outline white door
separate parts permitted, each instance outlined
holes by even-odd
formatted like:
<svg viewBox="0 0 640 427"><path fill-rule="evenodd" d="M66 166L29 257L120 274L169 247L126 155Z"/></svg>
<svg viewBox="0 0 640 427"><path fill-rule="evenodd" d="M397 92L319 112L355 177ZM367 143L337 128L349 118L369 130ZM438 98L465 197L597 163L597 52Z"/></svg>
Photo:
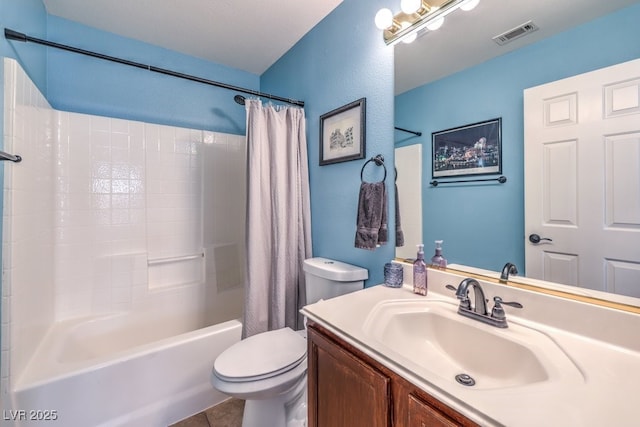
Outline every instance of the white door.
<svg viewBox="0 0 640 427"><path fill-rule="evenodd" d="M525 238L526 276L635 297L640 297L640 59L524 90L525 140Z"/></svg>

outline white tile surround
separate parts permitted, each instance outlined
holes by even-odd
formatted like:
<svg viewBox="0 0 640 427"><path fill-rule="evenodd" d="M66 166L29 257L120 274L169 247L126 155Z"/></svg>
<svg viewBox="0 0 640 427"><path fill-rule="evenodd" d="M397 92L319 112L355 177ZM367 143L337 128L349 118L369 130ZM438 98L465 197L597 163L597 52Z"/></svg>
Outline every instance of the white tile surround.
<svg viewBox="0 0 640 427"><path fill-rule="evenodd" d="M15 380L24 370L36 348L54 322L109 312L138 311L184 313L198 309L199 323L211 324L240 316L242 304L242 260L244 256L244 236L245 138L240 136L57 111L52 108L14 60L4 59L4 151L19 154L24 159L20 164L5 163L2 269L2 397L6 396ZM233 300L223 299L220 294L228 294ZM166 260L174 257L186 259L177 261Z"/></svg>

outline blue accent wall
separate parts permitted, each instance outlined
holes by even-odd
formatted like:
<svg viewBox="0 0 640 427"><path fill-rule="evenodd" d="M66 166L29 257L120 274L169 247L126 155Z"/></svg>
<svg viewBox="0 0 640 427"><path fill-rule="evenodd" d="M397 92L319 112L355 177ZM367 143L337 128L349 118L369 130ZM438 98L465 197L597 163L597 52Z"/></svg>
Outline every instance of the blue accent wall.
<svg viewBox="0 0 640 427"><path fill-rule="evenodd" d="M7 28L39 38L46 38L46 10L41 0L0 0L0 28L2 32L0 36L0 57L6 57L13 58L19 61L31 79L42 92L46 94L46 54L43 48L34 45L26 46L26 43L9 41L4 36L4 29Z"/></svg>
<svg viewBox="0 0 640 427"><path fill-rule="evenodd" d="M233 101L234 92L224 89L111 62L56 49L48 49L48 66L47 71L48 87L47 98L53 107L60 110L99 115L236 134L245 134L245 109ZM48 39L54 41L107 55L253 90L259 90L259 76L246 72L99 30L57 17L49 15L47 19Z"/></svg>
<svg viewBox="0 0 640 427"><path fill-rule="evenodd" d="M357 207L361 169L366 160L377 154L383 154L389 171L386 182L392 198L393 182L393 49L384 44L381 32L373 25L375 13L382 7L388 6L388 1L376 0L346 0L339 6L261 76L261 90L305 101L311 194L313 255L334 259L367 268L369 272L368 286L383 282L383 265L394 257L395 250L392 232L388 244L373 251L354 248ZM366 98L366 159L319 166L319 119L321 115L363 97ZM365 172L365 178L371 181L381 180L384 173L371 162ZM393 209L390 209L390 224L393 224Z"/></svg>
<svg viewBox="0 0 640 427"><path fill-rule="evenodd" d="M423 233L427 254L431 253L432 242L437 239L444 239L444 253L450 262L462 263L492 270L500 270L507 261L514 262L524 272L525 231L524 226L524 149L523 89L640 57L640 5L634 5L549 38L431 83L396 96L395 101L395 125L424 132L417 140L424 145L423 172ZM431 187L432 162L431 133L502 116L502 139L503 173L509 180L504 184L468 184ZM396 131L396 141L404 141L397 146L416 142L416 138L408 139L405 134Z"/></svg>

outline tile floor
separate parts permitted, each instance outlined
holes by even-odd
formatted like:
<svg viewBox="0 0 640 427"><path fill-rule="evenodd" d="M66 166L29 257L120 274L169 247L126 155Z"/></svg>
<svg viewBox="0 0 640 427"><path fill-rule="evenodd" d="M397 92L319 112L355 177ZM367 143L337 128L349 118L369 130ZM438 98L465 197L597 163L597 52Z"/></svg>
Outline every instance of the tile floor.
<svg viewBox="0 0 640 427"><path fill-rule="evenodd" d="M172 425L169 427L241 427L242 421L242 417L244 406L244 401L239 399L232 398L224 402L186 419Z"/></svg>

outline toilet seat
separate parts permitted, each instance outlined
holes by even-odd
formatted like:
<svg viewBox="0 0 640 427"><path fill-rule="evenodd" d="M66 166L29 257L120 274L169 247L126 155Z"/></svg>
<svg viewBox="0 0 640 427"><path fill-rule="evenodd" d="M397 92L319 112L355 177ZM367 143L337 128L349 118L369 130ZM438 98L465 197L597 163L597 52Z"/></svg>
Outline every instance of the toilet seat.
<svg viewBox="0 0 640 427"><path fill-rule="evenodd" d="M214 373L220 379L227 382L249 382L263 380L277 376L296 368L306 357L306 341L302 335L287 327L281 329L262 333L252 336L235 344L223 352L214 362Z"/></svg>

